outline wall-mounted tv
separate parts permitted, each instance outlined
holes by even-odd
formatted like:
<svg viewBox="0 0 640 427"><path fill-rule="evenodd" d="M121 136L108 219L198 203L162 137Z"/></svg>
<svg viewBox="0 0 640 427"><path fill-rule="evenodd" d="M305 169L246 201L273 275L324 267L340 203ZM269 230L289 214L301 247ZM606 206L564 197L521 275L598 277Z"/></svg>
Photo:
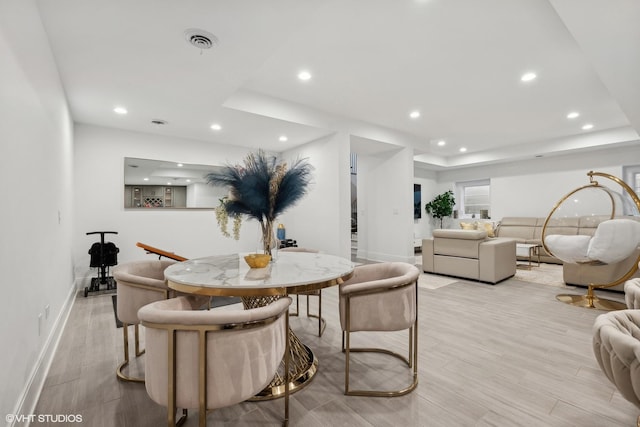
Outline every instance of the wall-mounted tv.
<svg viewBox="0 0 640 427"><path fill-rule="evenodd" d="M422 218L421 217L421 185L419 184L414 184L414 219Z"/></svg>

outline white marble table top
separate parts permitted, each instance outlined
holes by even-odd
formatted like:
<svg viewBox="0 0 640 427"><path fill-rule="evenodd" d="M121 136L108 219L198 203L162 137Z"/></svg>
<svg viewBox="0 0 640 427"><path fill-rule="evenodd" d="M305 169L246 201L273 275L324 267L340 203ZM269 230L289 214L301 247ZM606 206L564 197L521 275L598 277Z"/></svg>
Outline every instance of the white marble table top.
<svg viewBox="0 0 640 427"><path fill-rule="evenodd" d="M165 277L168 281L169 287L184 292L207 295L251 296L284 294L312 290L335 285L352 274L354 265L350 260L328 254L297 252L278 252L276 260L264 268L250 268L244 260L244 254L235 254L205 257L177 263L172 265L165 270Z"/></svg>

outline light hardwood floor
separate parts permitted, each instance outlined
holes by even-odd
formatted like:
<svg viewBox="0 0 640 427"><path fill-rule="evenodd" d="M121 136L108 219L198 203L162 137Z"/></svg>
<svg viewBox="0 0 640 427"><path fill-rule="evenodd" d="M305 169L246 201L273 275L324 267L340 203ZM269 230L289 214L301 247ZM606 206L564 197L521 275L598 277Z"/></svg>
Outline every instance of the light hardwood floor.
<svg viewBox="0 0 640 427"><path fill-rule="evenodd" d="M602 312L568 306L554 300L559 288L516 281L512 279L494 286L462 280L433 290L420 288L419 295L419 386L412 394L395 398L344 397L344 355L340 352L341 334L337 312L337 288L323 290L323 314L328 324L322 339L315 335L317 324L315 319L291 317L291 325L303 341L313 350L320 360L319 372L307 387L292 395L290 424L294 426L377 426L634 426L640 411L622 397L600 371L591 348L591 328L595 317ZM81 414L85 426L166 426L166 411L148 398L143 384L122 383L116 379L115 369L122 357L122 331L115 326L110 294L77 298L36 409L35 414ZM281 399L267 402L246 402L208 414L208 425L248 426L280 425L283 415L283 403ZM357 355L352 362L353 385L392 387L408 380L407 372L395 360L378 355ZM407 333L395 333L388 336L372 333L354 335L354 345L385 344L396 350L406 346ZM191 410L186 426L197 426L197 410Z"/></svg>

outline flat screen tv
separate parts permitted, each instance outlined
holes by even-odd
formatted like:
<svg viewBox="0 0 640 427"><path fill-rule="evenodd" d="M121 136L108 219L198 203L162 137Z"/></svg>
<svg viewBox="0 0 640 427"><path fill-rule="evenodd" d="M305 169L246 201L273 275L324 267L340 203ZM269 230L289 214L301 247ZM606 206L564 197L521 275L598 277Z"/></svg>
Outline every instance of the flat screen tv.
<svg viewBox="0 0 640 427"><path fill-rule="evenodd" d="M421 218L421 185L419 184L414 184L414 219L418 219Z"/></svg>

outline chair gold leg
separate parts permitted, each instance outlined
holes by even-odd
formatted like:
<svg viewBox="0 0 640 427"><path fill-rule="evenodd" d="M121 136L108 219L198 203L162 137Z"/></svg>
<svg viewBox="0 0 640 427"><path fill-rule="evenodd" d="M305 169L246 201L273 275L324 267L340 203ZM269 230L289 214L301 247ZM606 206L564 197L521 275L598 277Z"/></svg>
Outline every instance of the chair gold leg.
<svg viewBox="0 0 640 427"><path fill-rule="evenodd" d="M284 369L285 380L284 382L285 394L284 398L285 414L283 422L283 426L289 426L289 406L290 384L290 373L289 369L290 359L290 344L289 339L285 339L285 346ZM286 313L285 328L286 333L288 334L289 328L289 315L290 314Z"/></svg>
<svg viewBox="0 0 640 427"><path fill-rule="evenodd" d="M188 410L186 409L182 409L182 415L178 421L175 423L176 427L180 427L186 422L188 415Z"/></svg>
<svg viewBox="0 0 640 427"><path fill-rule="evenodd" d="M176 352L175 337L176 337L175 330L169 330L167 333L167 358L168 362L167 403L168 427L173 427L176 422L175 418L176 410L176 363L175 356Z"/></svg>
<svg viewBox="0 0 640 427"><path fill-rule="evenodd" d="M350 361L350 335L349 331L344 331L344 336L346 336L345 359L345 395L349 395L351 393L349 389Z"/></svg>
<svg viewBox="0 0 640 427"><path fill-rule="evenodd" d="M138 357L145 353L145 350L140 350L139 335L139 326L137 323L134 327L135 343L135 353L136 357Z"/></svg>
<svg viewBox="0 0 640 427"><path fill-rule="evenodd" d="M350 341L350 298L346 297L345 315L346 331L343 331L343 341L342 346L345 353L345 395L376 397L393 397L405 395L414 390L418 384L417 350L418 342L418 318L417 313L413 324L409 329L409 351L408 358L399 354L386 349L378 348L351 348ZM406 387L400 390L390 391L366 390L350 390L349 385L350 352L369 352L385 354L397 358L405 363L412 370L412 382ZM416 287L416 308L417 306L417 285ZM346 336L346 349L345 346L345 334Z"/></svg>
<svg viewBox="0 0 640 427"><path fill-rule="evenodd" d="M299 300L299 295L297 294L295 295L296 299L296 311L294 312L290 311L290 316L299 316L300 311L299 306L300 305Z"/></svg>
<svg viewBox="0 0 640 427"><path fill-rule="evenodd" d="M206 427L207 403L207 354L206 331L200 329L199 334L198 362L199 364L199 427Z"/></svg>
<svg viewBox="0 0 640 427"><path fill-rule="evenodd" d="M393 397L405 395L414 390L418 386L417 369L417 364L414 360L412 372L412 382L405 388L399 390L391 391L363 390L349 390L349 356L350 352L368 352L386 354L402 360L408 367L412 367L409 360L400 354L384 349L374 348L349 348L349 333L347 333L346 361L345 372L345 395L377 397Z"/></svg>
<svg viewBox="0 0 640 427"><path fill-rule="evenodd" d="M321 312L322 306L322 294L320 291L317 296L318 296L318 314L311 314L310 312L309 299L310 295L306 295L307 305L307 317L314 318L318 319L318 337L322 336L326 327L326 322L324 318L322 318Z"/></svg>
<svg viewBox="0 0 640 427"><path fill-rule="evenodd" d="M319 297L319 301L318 314L312 314L310 311L309 299L310 295L308 293L306 296L306 302L307 306L306 309L306 313L307 317L314 318L318 319L318 336L321 337L326 329L326 320L321 316L322 298L320 291L317 296ZM299 296L300 295L296 294L296 312L290 311L290 316L300 316L300 309Z"/></svg>
<svg viewBox="0 0 640 427"><path fill-rule="evenodd" d="M129 349L128 330L129 324L123 323L123 333L124 361L117 367L116 372L117 377L119 380L131 382L139 382L144 383L144 378L134 377L128 375L123 372L124 368L128 366L130 360L129 357ZM139 357L140 355L144 354L145 350L139 351L139 338L138 325L134 325L135 329L135 344L136 357Z"/></svg>

